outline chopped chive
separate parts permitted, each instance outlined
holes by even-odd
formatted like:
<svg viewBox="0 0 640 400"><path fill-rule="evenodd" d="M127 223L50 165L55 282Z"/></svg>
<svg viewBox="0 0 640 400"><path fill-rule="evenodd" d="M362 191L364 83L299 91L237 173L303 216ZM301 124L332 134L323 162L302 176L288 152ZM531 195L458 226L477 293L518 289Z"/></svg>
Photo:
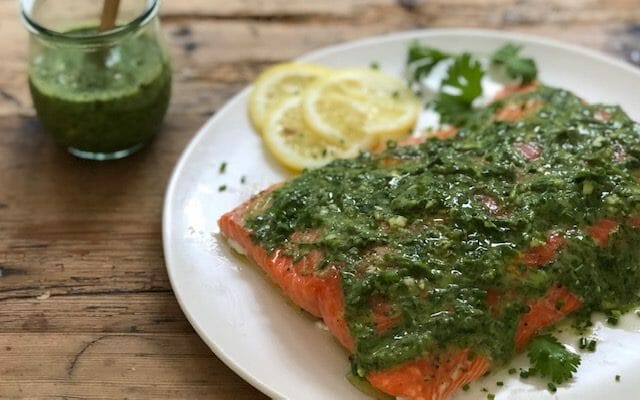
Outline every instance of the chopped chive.
<svg viewBox="0 0 640 400"><path fill-rule="evenodd" d="M618 382L620 381L621 377L620 375L616 375L615 377L615 381Z"/></svg>
<svg viewBox="0 0 640 400"><path fill-rule="evenodd" d="M503 386L504 384L504 382L502 381L497 381L496 384L498 386Z"/></svg>
<svg viewBox="0 0 640 400"><path fill-rule="evenodd" d="M495 394L490 393L488 394L487 395L487 400L494 400L495 398Z"/></svg>
<svg viewBox="0 0 640 400"><path fill-rule="evenodd" d="M511 375L515 374L518 371L514 368L510 368L508 371L508 374Z"/></svg>
<svg viewBox="0 0 640 400"><path fill-rule="evenodd" d="M245 184L246 182L246 176L242 175L244 176L241 176L240 181L241 184Z"/></svg>
<svg viewBox="0 0 640 400"><path fill-rule="evenodd" d="M610 310L608 313L608 317L607 322L611 325L617 325L619 321L619 319L622 315L622 312L619 310Z"/></svg>
<svg viewBox="0 0 640 400"><path fill-rule="evenodd" d="M462 386L462 390L464 391L468 391L470 387L469 384L465 384Z"/></svg>
<svg viewBox="0 0 640 400"><path fill-rule="evenodd" d="M557 388L555 384L551 382L550 381L547 385L548 389L553 393L555 393L557 390Z"/></svg>
<svg viewBox="0 0 640 400"><path fill-rule="evenodd" d="M220 185L218 189L219 192L224 192L227 188L227 186L225 185Z"/></svg>
<svg viewBox="0 0 640 400"><path fill-rule="evenodd" d="M222 162L219 168L219 173L221 174L225 173L227 165L227 162L225 161L226 162Z"/></svg>
<svg viewBox="0 0 640 400"><path fill-rule="evenodd" d="M579 340L579 349L585 349L587 347L588 343L588 342L587 338L583 337L582 336Z"/></svg>
<svg viewBox="0 0 640 400"><path fill-rule="evenodd" d="M371 70L372 69L375 70L379 70L380 68L380 66L378 62L376 61L372 61L369 66Z"/></svg>

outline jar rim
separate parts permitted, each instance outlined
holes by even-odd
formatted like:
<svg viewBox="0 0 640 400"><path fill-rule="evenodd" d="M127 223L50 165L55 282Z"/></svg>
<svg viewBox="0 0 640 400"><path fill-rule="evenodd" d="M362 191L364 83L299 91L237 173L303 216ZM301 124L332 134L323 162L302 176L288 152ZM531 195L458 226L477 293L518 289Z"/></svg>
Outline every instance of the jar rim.
<svg viewBox="0 0 640 400"><path fill-rule="evenodd" d="M157 14L159 8L160 0L147 0L147 4L142 13L128 23L103 32L97 31L96 33L79 35L73 35L66 33L53 30L45 27L30 17L26 6L27 0L20 0L20 14L24 24L29 31L37 35L61 41L77 43L87 43L107 41L121 36L136 30L148 24Z"/></svg>

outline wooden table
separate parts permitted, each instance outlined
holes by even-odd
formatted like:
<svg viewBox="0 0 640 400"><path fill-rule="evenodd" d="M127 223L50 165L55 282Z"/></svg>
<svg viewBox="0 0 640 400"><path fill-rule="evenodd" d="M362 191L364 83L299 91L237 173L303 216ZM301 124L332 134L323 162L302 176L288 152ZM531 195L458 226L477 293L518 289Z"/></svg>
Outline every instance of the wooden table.
<svg viewBox="0 0 640 400"><path fill-rule="evenodd" d="M184 317L171 290L163 262L161 235L161 211L165 187L175 161L199 127L235 93L250 82L263 67L329 44L381 33L419 28L471 26L525 32L562 39L625 57L634 41L640 50L640 8L637 0L554 0L550 1L484 0L446 0L402 1L380 0L267 1L249 0L166 0L162 6L163 25L174 64L174 94L164 128L152 145L129 159L102 163L77 160L53 143L34 115L26 83L27 35L18 18L15 0L0 0L0 398L115 398L258 399L264 397L227 368L196 335Z"/></svg>

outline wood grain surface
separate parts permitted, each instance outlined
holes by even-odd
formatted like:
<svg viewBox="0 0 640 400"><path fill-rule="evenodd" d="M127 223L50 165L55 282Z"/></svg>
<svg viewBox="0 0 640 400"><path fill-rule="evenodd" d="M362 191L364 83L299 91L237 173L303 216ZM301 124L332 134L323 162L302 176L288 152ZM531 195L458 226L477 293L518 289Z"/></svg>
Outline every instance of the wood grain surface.
<svg viewBox="0 0 640 400"><path fill-rule="evenodd" d="M174 93L166 122L154 143L134 156L117 162L96 163L75 159L54 144L34 115L26 81L27 35L19 19L16 0L0 0L0 398L119 399L259 399L264 397L220 362L192 330L182 313L171 290L162 256L161 211L165 186L176 160L197 129L229 99L268 65L329 44L387 32L430 27L481 27L530 33L562 39L640 62L640 8L637 0L402 0L328 0L324 1L288 0L165 0L161 8L163 27L171 52L174 69Z"/></svg>

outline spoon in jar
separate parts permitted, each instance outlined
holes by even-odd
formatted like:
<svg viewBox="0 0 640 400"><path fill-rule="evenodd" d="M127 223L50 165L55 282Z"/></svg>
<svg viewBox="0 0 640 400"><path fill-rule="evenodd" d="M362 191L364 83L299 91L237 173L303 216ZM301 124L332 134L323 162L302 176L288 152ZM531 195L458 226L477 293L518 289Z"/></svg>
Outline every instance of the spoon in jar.
<svg viewBox="0 0 640 400"><path fill-rule="evenodd" d="M104 0L101 16L99 30L101 32L107 31L113 28L115 24L117 17L120 0Z"/></svg>

